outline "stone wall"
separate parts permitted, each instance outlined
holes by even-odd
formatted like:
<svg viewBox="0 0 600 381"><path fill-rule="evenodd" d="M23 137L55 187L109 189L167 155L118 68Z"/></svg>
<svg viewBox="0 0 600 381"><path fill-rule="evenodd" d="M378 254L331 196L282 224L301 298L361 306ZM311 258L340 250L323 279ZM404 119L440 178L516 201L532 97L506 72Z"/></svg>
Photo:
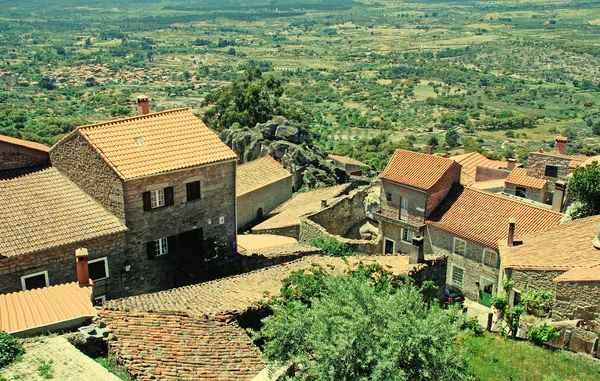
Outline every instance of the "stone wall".
<svg viewBox="0 0 600 381"><path fill-rule="evenodd" d="M381 182L381 201L382 212L390 211L395 213L394 217L399 220L400 202L400 197L408 198L408 203L407 222L415 224L420 224L424 223L425 217L425 212L427 205L427 192L413 188L401 185L382 179ZM392 196L392 200L388 202L386 196L389 192Z"/></svg>
<svg viewBox="0 0 600 381"><path fill-rule="evenodd" d="M548 200L549 195L547 195L547 183L542 189L526 188L526 198L537 202L544 203ZM512 184L505 184L504 192L512 195L516 195L516 185Z"/></svg>
<svg viewBox="0 0 600 381"><path fill-rule="evenodd" d="M555 303L552 316L554 320L568 320L577 319L594 320L600 323L600 282L556 282L556 290Z"/></svg>
<svg viewBox="0 0 600 381"><path fill-rule="evenodd" d="M49 165L50 161L48 153L38 150L0 141L0 171L4 170L17 168Z"/></svg>
<svg viewBox="0 0 600 381"><path fill-rule="evenodd" d="M292 177L289 177L237 197L237 223L238 229L244 229L251 223L257 220L257 212L260 207L265 217L274 209L292 197Z"/></svg>
<svg viewBox="0 0 600 381"><path fill-rule="evenodd" d="M425 216L428 216L443 200L451 189L454 184L460 182L461 169L462 167L457 163L453 163L451 167L447 171L438 181L434 186L427 191L427 203L426 205Z"/></svg>
<svg viewBox="0 0 600 381"><path fill-rule="evenodd" d="M469 299L478 300L479 296L480 283L482 277L494 282L493 295L498 291L499 261L497 257L497 266L493 268L483 264L483 250L486 248L498 252L494 249L466 239L466 248L464 257L453 253L453 241L455 236L448 232L429 226L428 225L425 240L425 252L448 257L447 274L447 283L452 286L452 274L454 266L464 269L464 278L462 287L458 286Z"/></svg>
<svg viewBox="0 0 600 381"><path fill-rule="evenodd" d="M538 290L549 290L555 292L556 290L556 283L552 280L565 272L563 271L541 271L519 270L512 269L508 275L510 279L514 281L514 287L523 292L525 289L537 291Z"/></svg>
<svg viewBox="0 0 600 381"><path fill-rule="evenodd" d="M125 216L123 189L123 185L121 180L100 156L87 142L83 137L76 132L73 133L55 145L50 151L50 158L53 165L69 178L84 191L95 199L113 214L126 223Z"/></svg>
<svg viewBox="0 0 600 381"><path fill-rule="evenodd" d="M354 253L369 254L375 254L379 253L379 242L380 238L379 236L371 240L353 239L349 239L338 235L334 235L330 233L324 228L307 217L301 217L299 242L310 245L315 238L322 237L326 239L334 239L347 245L350 250Z"/></svg>
<svg viewBox="0 0 600 381"><path fill-rule="evenodd" d="M417 287L420 287L424 281L433 281L437 289L436 297L442 304L444 301L444 291L446 286L447 262L447 257L441 256L434 260L426 261L426 263L419 265L408 272L408 275L413 278L416 282Z"/></svg>
<svg viewBox="0 0 600 381"><path fill-rule="evenodd" d="M492 168L488 167L478 166L476 168L475 182L484 181L506 179L510 175L511 171L503 169Z"/></svg>
<svg viewBox="0 0 600 381"><path fill-rule="evenodd" d="M597 333L582 329L575 326L570 326L562 327L558 326L559 332L559 337L553 341L546 343L551 346L557 348L585 354L598 358L600 358L600 339ZM562 322L556 324L558 325L562 324ZM563 322L565 323L571 323L573 322Z"/></svg>
<svg viewBox="0 0 600 381"><path fill-rule="evenodd" d="M26 275L44 271L48 271L49 284L54 285L77 281L75 250L81 247L87 248L89 254L88 261L100 258L107 257L109 269L109 278L102 280L94 281L94 296L105 295L107 299L117 298L129 295L127 288L132 285L128 283L127 277L121 273L125 248L125 232L71 244L33 253L12 257L0 257L0 293L16 292L22 290L21 277ZM136 270L134 265L132 270Z"/></svg>
<svg viewBox="0 0 600 381"><path fill-rule="evenodd" d="M300 235L300 225L291 225L291 226L269 229L253 230L251 234L269 234L285 236L294 238L298 240Z"/></svg>
<svg viewBox="0 0 600 381"><path fill-rule="evenodd" d="M548 192L553 194L555 182L560 180L567 182L568 180L568 176L572 170L568 167L573 159L555 156L548 154L534 152L530 152L528 158L527 169L528 175L538 178L548 180ZM558 166L558 177L549 177L545 176L545 170L547 165Z"/></svg>
<svg viewBox="0 0 600 381"><path fill-rule="evenodd" d="M197 274L206 258L200 253L186 256L172 253L148 259L147 243L162 238L173 236L196 229L202 228L205 248L216 239L225 243L229 251L233 251L236 243L236 231L235 162L231 161L153 176L125 182L124 197L128 230L127 239L127 251L126 255L130 262L135 263L137 270L129 275L136 284L135 293L139 294L193 283L203 274ZM143 199L144 192L173 186L174 205L144 212ZM186 182L201 181L201 199L186 202Z"/></svg>
<svg viewBox="0 0 600 381"><path fill-rule="evenodd" d="M394 241L395 249L395 253L402 254L410 254L412 247L412 242L407 242L402 240L402 229L404 228L413 232L413 236L419 235L424 236L425 232L423 228L418 228L410 224L399 221L390 222L385 219L378 218L379 222L380 234L382 238L381 243L382 246L380 252L383 253L385 242L385 238ZM426 252L432 252L428 251L426 246Z"/></svg>

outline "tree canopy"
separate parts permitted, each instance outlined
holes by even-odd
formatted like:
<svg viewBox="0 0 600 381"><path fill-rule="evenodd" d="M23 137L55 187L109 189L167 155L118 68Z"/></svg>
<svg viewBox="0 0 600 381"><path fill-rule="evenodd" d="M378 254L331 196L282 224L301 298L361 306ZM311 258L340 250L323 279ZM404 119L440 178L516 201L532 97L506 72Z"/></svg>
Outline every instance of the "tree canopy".
<svg viewBox="0 0 600 381"><path fill-rule="evenodd" d="M589 210L590 215L600 214L600 167L598 162L594 161L586 166L578 166L573 172L573 176L568 185L569 189L582 203L586 205Z"/></svg>

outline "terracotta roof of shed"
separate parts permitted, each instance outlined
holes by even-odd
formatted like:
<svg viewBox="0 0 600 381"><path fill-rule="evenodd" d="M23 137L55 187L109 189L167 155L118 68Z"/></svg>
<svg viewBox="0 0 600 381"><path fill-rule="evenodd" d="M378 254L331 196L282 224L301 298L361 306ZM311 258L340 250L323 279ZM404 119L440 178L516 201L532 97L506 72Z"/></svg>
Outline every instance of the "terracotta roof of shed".
<svg viewBox="0 0 600 381"><path fill-rule="evenodd" d="M479 166L498 169L507 167L507 163L502 161L490 160L480 153L475 151L470 153L450 157L450 159L454 160L462 166L461 173L461 183L464 185L470 185L475 182L476 174L476 168Z"/></svg>
<svg viewBox="0 0 600 381"><path fill-rule="evenodd" d="M527 169L521 168L514 168L506 179L505 183L517 185L535 189L541 189L545 186L547 182L545 179L541 179L528 175Z"/></svg>
<svg viewBox="0 0 600 381"><path fill-rule="evenodd" d="M293 261L244 274L189 286L182 287L169 290L108 301L105 305L105 309L136 312L154 312L171 311L184 312L194 316L201 316L206 315L213 316L228 313L238 313L246 311L255 303L263 299L266 291L272 296L279 295L282 286L281 281L292 272L304 269L308 270L315 264L325 267L334 266L337 272L341 272L348 267L342 258L312 255ZM366 264L371 263L378 263L384 266L390 266L390 270L397 274L405 273L413 267L408 264L408 256L366 256L362 257L347 257L349 263L354 266L361 261Z"/></svg>
<svg viewBox="0 0 600 381"><path fill-rule="evenodd" d="M235 153L211 130L187 108L183 108L143 115L91 125L78 127L74 133L80 133L116 173L121 179L129 179L147 176L184 168L188 168L237 158Z"/></svg>
<svg viewBox="0 0 600 381"><path fill-rule="evenodd" d="M454 160L437 156L399 149L397 149L386 166L379 178L420 189L427 190L434 186L449 169L454 164L458 165Z"/></svg>
<svg viewBox="0 0 600 381"><path fill-rule="evenodd" d="M592 267L586 268L578 268L572 269L566 272L554 279L555 282L596 282L600 281L600 264Z"/></svg>
<svg viewBox="0 0 600 381"><path fill-rule="evenodd" d="M125 231L126 227L118 218L111 214L96 201L80 189L55 168L49 168L44 170L13 179L0 181L0 256L15 256L47 249Z"/></svg>
<svg viewBox="0 0 600 381"><path fill-rule="evenodd" d="M238 166L237 165L236 192L237 197L287 178L291 178L292 174L285 169L274 159L268 155Z"/></svg>
<svg viewBox="0 0 600 381"><path fill-rule="evenodd" d="M300 225L300 217L313 212L320 210L321 206L321 200L327 200L329 204L346 191L350 184L343 184L335 186L311 191L296 194L289 200L275 209L270 214L276 214L265 221L253 227L252 231L268 230L293 226Z"/></svg>
<svg viewBox="0 0 600 381"><path fill-rule="evenodd" d="M578 161L584 161L588 158L586 157L588 156L584 155L562 154L557 152L543 152L540 154L550 155ZM540 152L535 152L538 153Z"/></svg>
<svg viewBox="0 0 600 381"><path fill-rule="evenodd" d="M587 268L600 265L600 250L594 248L592 242L600 227L600 215L598 215L569 222L538 233L519 237L519 244L510 248L500 244L500 252L502 267L521 270L537 270L541 271L552 270L568 270L578 268ZM571 275L564 274L560 277L563 281L584 275L574 271ZM519 228L519 220L517 219L517 231Z"/></svg>
<svg viewBox="0 0 600 381"><path fill-rule="evenodd" d="M205 317L192 317L186 314L176 313L133 313L109 311L100 311L101 318L113 332L114 340L108 342L109 347L124 364L131 375L137 380L208 380L230 380L239 379L250 380L268 365L262 360L259 348L253 344L247 333L238 326Z"/></svg>
<svg viewBox="0 0 600 381"><path fill-rule="evenodd" d="M532 233L548 229L559 224L562 214L526 203L480 190L456 185L449 193L443 201L428 217L426 223L435 227L449 232L455 235L497 250L499 240L508 238L508 222L511 217L516 219L516 230L515 234L517 238Z"/></svg>
<svg viewBox="0 0 600 381"><path fill-rule="evenodd" d="M3 135L0 135L0 142L3 142L24 147L44 152L48 152L50 148L43 144L38 143L24 140Z"/></svg>
<svg viewBox="0 0 600 381"><path fill-rule="evenodd" d="M51 329L52 325L82 318L90 318L96 316L97 312L91 301L92 293L92 287L80 287L77 282L6 294L0 294L0 331L5 331L9 333L15 333L27 331L36 328L44 328Z"/></svg>

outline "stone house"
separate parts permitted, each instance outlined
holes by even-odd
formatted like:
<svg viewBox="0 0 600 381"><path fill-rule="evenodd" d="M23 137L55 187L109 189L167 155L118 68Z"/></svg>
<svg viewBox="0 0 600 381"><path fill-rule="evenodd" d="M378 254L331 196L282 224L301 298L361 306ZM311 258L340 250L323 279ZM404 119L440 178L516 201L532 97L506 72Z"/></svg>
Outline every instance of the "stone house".
<svg viewBox="0 0 600 381"><path fill-rule="evenodd" d="M474 151L469 153L450 157L450 159L454 160L461 165L461 172L460 183L466 186L469 186L477 182L488 181L492 180L505 179L516 164L514 160L502 161L492 160L487 158L479 152Z"/></svg>
<svg viewBox="0 0 600 381"><path fill-rule="evenodd" d="M328 157L336 167L342 169L349 175L358 176L362 176L364 171L370 167L366 164L350 157L330 154L329 153Z"/></svg>
<svg viewBox="0 0 600 381"><path fill-rule="evenodd" d="M246 228L253 222L259 222L269 213L292 197L292 175L270 156L266 156L243 164L237 167L236 191L237 203L237 224L238 230Z"/></svg>
<svg viewBox="0 0 600 381"><path fill-rule="evenodd" d="M550 290L555 292L552 314L554 320L584 319L600 321L600 216L593 216L559 225L545 231L520 237L511 243L504 240L498 243L501 262L500 279L511 279L514 283L514 287L509 297L511 303L517 303L524 290Z"/></svg>
<svg viewBox="0 0 600 381"><path fill-rule="evenodd" d="M121 277L126 294L147 292L192 283L197 275L198 264L205 260L207 247L216 246L232 250L236 244L236 200L235 193L236 155L188 109L178 109L154 113L149 113L148 98L140 97L138 101L139 116L79 127L54 145L50 151L50 158L55 167L119 219L127 227L125 252L121 261L130 264L130 271Z"/></svg>
<svg viewBox="0 0 600 381"><path fill-rule="evenodd" d="M50 166L50 161L48 152L49 148L42 144L37 143L0 135L0 179L7 179L17 177L29 173L37 171Z"/></svg>
<svg viewBox="0 0 600 381"><path fill-rule="evenodd" d="M123 222L110 213L95 200L84 192L55 168L49 168L44 170L13 179L0 181L0 275L0 293L7 293L72 282L77 276L74 254L77 248L84 247L89 251L89 269L90 277L95 283L94 297L99 301L124 294L123 271L126 226Z"/></svg>
<svg viewBox="0 0 600 381"><path fill-rule="evenodd" d="M470 298L488 305L491 296L497 292L499 263L497 241L508 234L508 222L511 217L522 221L517 234L525 234L550 228L558 224L562 215L547 209L472 188L466 188L460 185L461 167L455 160L397 149L381 176L381 211L374 216L379 221L382 240L382 253L387 254L411 254L413 239L418 236L424 237L424 253L448 256L447 284L458 287Z"/></svg>

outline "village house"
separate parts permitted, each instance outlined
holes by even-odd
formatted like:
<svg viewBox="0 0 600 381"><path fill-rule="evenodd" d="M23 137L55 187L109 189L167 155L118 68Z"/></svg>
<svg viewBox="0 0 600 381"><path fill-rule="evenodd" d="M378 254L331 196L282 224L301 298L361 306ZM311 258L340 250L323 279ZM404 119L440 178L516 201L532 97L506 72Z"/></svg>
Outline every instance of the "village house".
<svg viewBox="0 0 600 381"><path fill-rule="evenodd" d="M0 181L0 275L0 293L5 293L26 290L72 282L77 276L73 255L76 249L83 247L89 251L90 276L96 284L95 297L99 303L108 298L123 295L122 269L124 259L126 226L123 222L110 213L95 200L84 192L55 168L49 168L13 179Z"/></svg>
<svg viewBox="0 0 600 381"><path fill-rule="evenodd" d="M563 214L516 200L460 185L461 166L454 160L431 155L397 149L381 175L381 211L374 215L380 224L380 231L383 238L381 251L385 254L410 254L414 237L424 237L424 253L449 256L446 284L460 288L468 297L489 306L491 296L497 292L499 263L497 241L509 234L509 219L513 218L520 222L517 234L522 235L547 229L558 224Z"/></svg>
<svg viewBox="0 0 600 381"><path fill-rule="evenodd" d="M549 290L555 293L552 314L553 320L587 319L600 321L600 216L593 216L563 224L547 230L507 240L502 240L498 243L501 262L500 279L511 279L514 283L514 287L509 296L510 304L517 304L523 292L527 290Z"/></svg>
<svg viewBox="0 0 600 381"><path fill-rule="evenodd" d="M50 166L49 149L47 146L37 143L0 135L0 179L7 179L16 177L43 169Z"/></svg>
<svg viewBox="0 0 600 381"><path fill-rule="evenodd" d="M121 275L124 294L141 293L193 283L195 279L197 264L204 261L207 247L224 247L231 251L236 247L236 155L187 108L150 113L148 98L143 96L138 99L138 116L86 126L80 126L53 146L50 151L52 165L114 215L127 227L125 251L120 258L120 263L127 263L130 270Z"/></svg>
<svg viewBox="0 0 600 381"><path fill-rule="evenodd" d="M466 186L470 186L476 183L484 182L494 180L500 180L505 179L516 166L516 162L513 158L506 161L491 160L487 158L482 154L476 151L451 157L449 158L461 165L461 172L460 183Z"/></svg>
<svg viewBox="0 0 600 381"><path fill-rule="evenodd" d="M335 166L339 168L344 170L348 175L355 176L362 176L364 171L370 167L366 164L350 157L330 154L329 153L328 157Z"/></svg>
<svg viewBox="0 0 600 381"><path fill-rule="evenodd" d="M237 224L238 230L242 230L246 228L254 222L260 222L269 213L292 197L292 174L285 169L276 161L272 157L267 155L258 159L242 164L237 167L236 189L237 205Z"/></svg>

